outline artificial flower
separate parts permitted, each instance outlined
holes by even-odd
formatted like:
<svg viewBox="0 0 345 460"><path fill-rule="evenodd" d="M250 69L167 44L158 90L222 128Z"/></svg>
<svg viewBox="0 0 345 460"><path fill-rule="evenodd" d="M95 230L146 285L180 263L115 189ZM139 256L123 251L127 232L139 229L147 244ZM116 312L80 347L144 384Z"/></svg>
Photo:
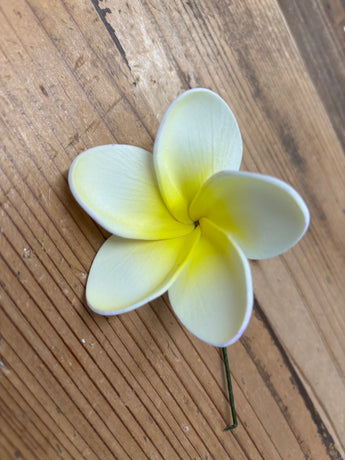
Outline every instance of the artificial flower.
<svg viewBox="0 0 345 460"><path fill-rule="evenodd" d="M92 218L112 234L99 250L91 267L86 288L87 303L92 310L103 315L112 315L130 311L158 297L168 290L170 302L175 313L185 327L200 339L214 346L225 347L235 342L243 333L250 319L253 302L253 289L248 259L261 259L275 256L291 248L303 235L309 224L309 212L300 195L289 185L278 179L259 174L239 171L242 155L242 139L236 119L224 100L208 89L193 89L184 93L174 101L166 113L160 126L152 154L140 148L127 145L106 145L89 149L77 156L69 171L70 188L77 201Z"/></svg>

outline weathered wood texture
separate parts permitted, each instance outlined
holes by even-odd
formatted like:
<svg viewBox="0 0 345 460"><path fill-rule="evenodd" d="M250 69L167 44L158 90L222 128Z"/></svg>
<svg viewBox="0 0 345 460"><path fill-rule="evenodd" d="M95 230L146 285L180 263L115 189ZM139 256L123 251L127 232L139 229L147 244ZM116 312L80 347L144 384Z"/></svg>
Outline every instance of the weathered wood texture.
<svg viewBox="0 0 345 460"><path fill-rule="evenodd" d="M1 150L0 327L0 459L54 459L128 459L328 459L345 458L345 329L344 236L345 222L344 102L345 6L342 0L243 0L239 1L79 0L2 0L0 4L0 146ZM230 417L226 395L224 371L219 351L195 339L175 320L165 296L134 312L108 319L92 314L85 305L84 290L90 263L107 235L79 207L68 190L67 172L72 159L85 148L108 143L130 143L151 150L159 122L166 108L182 90L200 85L218 92L229 104L238 118L244 141L244 169L274 175L291 183L304 197L311 211L311 229L297 246L281 257L252 263L256 299L254 316L243 338L228 350L240 427L232 433L221 432Z"/></svg>

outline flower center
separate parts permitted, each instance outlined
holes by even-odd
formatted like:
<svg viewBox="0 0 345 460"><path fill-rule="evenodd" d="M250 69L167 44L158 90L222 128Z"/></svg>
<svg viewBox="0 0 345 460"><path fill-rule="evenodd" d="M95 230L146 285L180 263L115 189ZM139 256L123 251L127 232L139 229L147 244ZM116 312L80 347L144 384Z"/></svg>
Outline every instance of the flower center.
<svg viewBox="0 0 345 460"><path fill-rule="evenodd" d="M199 220L193 222L195 228L196 228L200 225Z"/></svg>

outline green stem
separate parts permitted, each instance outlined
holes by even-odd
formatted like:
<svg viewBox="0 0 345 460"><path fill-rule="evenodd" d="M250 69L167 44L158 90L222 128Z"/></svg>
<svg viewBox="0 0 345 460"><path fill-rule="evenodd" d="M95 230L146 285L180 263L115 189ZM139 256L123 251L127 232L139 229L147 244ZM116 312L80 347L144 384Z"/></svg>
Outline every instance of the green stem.
<svg viewBox="0 0 345 460"><path fill-rule="evenodd" d="M229 366L227 351L226 347L223 347L222 350L225 367L226 373L227 382L229 397L230 404L233 424L228 426L223 429L224 433L226 431L230 431L236 428L238 424L237 419L234 402L234 400L232 388L231 378Z"/></svg>

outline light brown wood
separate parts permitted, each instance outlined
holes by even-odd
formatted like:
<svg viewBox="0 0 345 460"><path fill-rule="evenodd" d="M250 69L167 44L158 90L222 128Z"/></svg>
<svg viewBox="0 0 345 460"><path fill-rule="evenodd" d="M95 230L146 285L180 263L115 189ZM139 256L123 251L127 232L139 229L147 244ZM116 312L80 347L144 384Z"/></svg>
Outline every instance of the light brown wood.
<svg viewBox="0 0 345 460"><path fill-rule="evenodd" d="M237 2L201 0L163 2L156 0L3 0L0 5L0 202L0 303L0 459L107 459L304 459L345 459L345 324L344 241L345 217L344 106L345 61L344 32L345 5L342 1L241 0ZM92 259L107 236L76 204L67 185L67 171L74 157L86 148L109 143L126 143L152 150L155 134L166 108L184 89L201 86L217 91L230 105L239 122L244 142L243 169L273 175L288 182L303 195L311 212L311 228L300 243L281 257L251 263L255 293L254 313L244 337L228 349L239 425L235 432L222 433L222 428L231 420L220 351L201 342L188 333L174 317L166 295L137 310L119 317L105 318L91 313L85 305L85 284Z"/></svg>

